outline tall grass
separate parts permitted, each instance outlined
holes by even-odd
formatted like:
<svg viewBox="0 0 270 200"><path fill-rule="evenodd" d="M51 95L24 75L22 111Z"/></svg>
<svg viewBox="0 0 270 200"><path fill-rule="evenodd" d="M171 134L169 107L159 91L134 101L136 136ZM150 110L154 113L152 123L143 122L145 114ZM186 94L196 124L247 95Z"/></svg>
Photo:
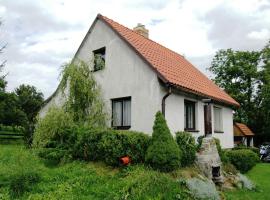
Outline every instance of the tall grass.
<svg viewBox="0 0 270 200"><path fill-rule="evenodd" d="M13 199L14 193L11 187L11 183L23 174L38 174L39 178L36 182L29 182L29 179L23 181L23 192L16 196L19 199L105 199L111 200L116 199L129 199L133 200L146 199L189 199L189 195L186 189L180 186L178 182L168 174L157 172L140 165L121 168L114 168L106 166L101 163L72 162L61 166L47 168L40 159L30 150L13 145L0 145L0 199ZM21 182L17 185L21 186Z"/></svg>

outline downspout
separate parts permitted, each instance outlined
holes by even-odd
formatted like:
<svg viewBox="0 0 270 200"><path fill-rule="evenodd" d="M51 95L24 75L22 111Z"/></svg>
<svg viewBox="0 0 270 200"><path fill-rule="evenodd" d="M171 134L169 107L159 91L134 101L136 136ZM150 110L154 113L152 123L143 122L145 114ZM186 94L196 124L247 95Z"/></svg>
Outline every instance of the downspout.
<svg viewBox="0 0 270 200"><path fill-rule="evenodd" d="M166 102L165 104L166 99L172 92L171 86L167 86L168 88L168 89L167 93L163 96L162 101L162 113L165 118L165 112Z"/></svg>

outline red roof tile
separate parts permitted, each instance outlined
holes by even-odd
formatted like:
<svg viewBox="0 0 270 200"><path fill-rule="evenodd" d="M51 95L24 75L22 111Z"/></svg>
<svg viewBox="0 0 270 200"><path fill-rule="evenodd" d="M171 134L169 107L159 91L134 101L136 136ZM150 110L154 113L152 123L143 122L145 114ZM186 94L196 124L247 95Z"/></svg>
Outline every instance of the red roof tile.
<svg viewBox="0 0 270 200"><path fill-rule="evenodd" d="M248 136L254 136L254 133L250 130L248 126L242 123L235 123L234 126L235 126L240 130L243 135Z"/></svg>
<svg viewBox="0 0 270 200"><path fill-rule="evenodd" d="M117 34L125 41L156 71L159 76L164 82L169 83L185 91L201 96L213 99L214 100L225 103L230 105L239 106L238 102L237 102L225 92L216 85L203 74L181 55L153 41L114 21L106 17L99 14L97 18L103 21L113 29L116 34Z"/></svg>

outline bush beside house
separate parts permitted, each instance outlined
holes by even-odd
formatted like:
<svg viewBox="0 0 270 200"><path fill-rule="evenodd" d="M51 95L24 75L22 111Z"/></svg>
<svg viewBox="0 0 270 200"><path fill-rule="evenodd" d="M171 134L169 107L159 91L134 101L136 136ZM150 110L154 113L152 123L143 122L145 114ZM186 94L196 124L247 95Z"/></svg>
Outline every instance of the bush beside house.
<svg viewBox="0 0 270 200"><path fill-rule="evenodd" d="M254 167L259 160L258 155L252 151L247 149L241 149L237 150L234 150L228 151L225 153L228 158L229 162L231 162L240 172L244 173L248 171L253 167Z"/></svg>
<svg viewBox="0 0 270 200"><path fill-rule="evenodd" d="M180 165L181 157L181 153L179 148L178 147L176 142L171 134L164 117L161 112L157 112L153 128L152 140L150 145L147 150L146 157L145 159L147 163L155 169L166 172L171 171L177 169Z"/></svg>
<svg viewBox="0 0 270 200"><path fill-rule="evenodd" d="M189 133L185 132L177 132L176 135L176 141L180 150L182 153L181 162L181 166L184 167L192 165L195 161L196 155L196 146L194 137Z"/></svg>

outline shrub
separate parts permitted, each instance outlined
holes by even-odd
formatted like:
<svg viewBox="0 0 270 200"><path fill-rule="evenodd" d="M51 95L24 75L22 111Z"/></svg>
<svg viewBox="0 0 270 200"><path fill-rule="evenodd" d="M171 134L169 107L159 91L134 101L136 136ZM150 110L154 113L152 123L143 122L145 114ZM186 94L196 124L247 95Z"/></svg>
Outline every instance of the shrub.
<svg viewBox="0 0 270 200"><path fill-rule="evenodd" d="M171 171L179 167L181 158L181 153L179 148L178 147L176 142L172 136L168 127L166 123L166 121L161 112L157 112L156 117L153 128L152 141L150 145L147 150L146 157L146 162L151 165L154 169L157 169L161 171Z"/></svg>
<svg viewBox="0 0 270 200"><path fill-rule="evenodd" d="M123 156L130 156L132 163L144 163L145 154L150 142L150 137L145 134L139 132L131 131L112 130L108 129L104 130L96 129L85 129L80 131L78 139L74 148L73 155L76 158L80 158L86 160L102 160L107 164L115 166L119 164L119 158Z"/></svg>
<svg viewBox="0 0 270 200"><path fill-rule="evenodd" d="M258 155L259 155L259 148L253 147L248 147L244 145L239 145L233 148L234 150L243 149L248 149L252 151Z"/></svg>
<svg viewBox="0 0 270 200"><path fill-rule="evenodd" d="M9 188L11 197L18 197L22 196L25 192L30 190L31 186L39 182L40 180L40 175L34 172L26 172L28 173L23 173L12 178L11 179Z"/></svg>
<svg viewBox="0 0 270 200"><path fill-rule="evenodd" d="M228 158L225 153L225 152L222 148L220 144L220 140L216 138L214 138L215 140L216 145L220 158L223 163L228 163L229 162Z"/></svg>
<svg viewBox="0 0 270 200"><path fill-rule="evenodd" d="M205 136L203 134L201 137L200 135L197 139L197 151L199 151L202 144L202 140Z"/></svg>
<svg viewBox="0 0 270 200"><path fill-rule="evenodd" d="M254 167L259 160L259 159L256 153L255 153L250 150L242 149L238 149L240 150L235 150L227 151L226 154L229 160L240 172L244 173L248 171L253 167Z"/></svg>
<svg viewBox="0 0 270 200"><path fill-rule="evenodd" d="M64 111L63 109L59 108L51 108L48 112L44 118L38 120L38 121L34 134L33 146L36 147L45 147L51 143L53 141L57 141L57 143L61 145L64 144L66 137L67 139L67 134L71 133L75 126L75 125L70 114Z"/></svg>
<svg viewBox="0 0 270 200"><path fill-rule="evenodd" d="M189 133L185 132L177 132L176 135L176 141L182 154L181 162L181 166L185 167L186 166L192 165L194 163L196 156L196 146L194 137Z"/></svg>

